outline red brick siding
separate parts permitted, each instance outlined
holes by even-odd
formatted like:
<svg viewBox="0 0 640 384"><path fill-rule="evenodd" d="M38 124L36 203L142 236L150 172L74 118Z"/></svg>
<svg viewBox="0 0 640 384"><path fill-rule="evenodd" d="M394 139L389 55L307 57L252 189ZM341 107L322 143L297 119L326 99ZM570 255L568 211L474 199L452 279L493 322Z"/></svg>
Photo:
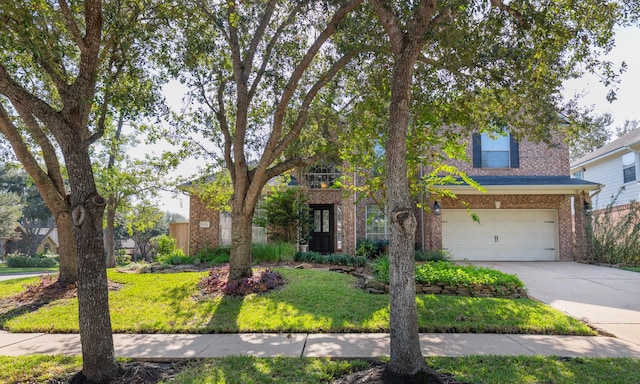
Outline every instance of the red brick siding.
<svg viewBox="0 0 640 384"><path fill-rule="evenodd" d="M207 208L198 196L191 194L189 199L190 203L189 228L189 253L194 254L206 246L215 247L219 245L219 223L220 215L219 211ZM209 222L209 228L202 228L200 225L201 222Z"/></svg>
<svg viewBox="0 0 640 384"><path fill-rule="evenodd" d="M551 145L544 143L535 143L522 138L519 143L519 148L520 164L519 168L473 168L472 163L464 161L452 161L458 168L471 176L564 176L569 175L570 169L569 153L567 145L563 142L559 141ZM469 138L467 149L467 155L469 159L473 159L473 149L471 143L471 136Z"/></svg>

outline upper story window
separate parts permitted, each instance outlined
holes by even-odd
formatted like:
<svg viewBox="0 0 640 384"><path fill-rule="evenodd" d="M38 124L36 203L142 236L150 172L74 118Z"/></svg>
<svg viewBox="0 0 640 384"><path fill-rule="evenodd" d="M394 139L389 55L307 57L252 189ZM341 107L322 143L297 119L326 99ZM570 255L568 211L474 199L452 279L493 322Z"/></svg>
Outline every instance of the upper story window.
<svg viewBox="0 0 640 384"><path fill-rule="evenodd" d="M580 172L576 172L573 174L573 178L581 180L584 180L584 171L578 171Z"/></svg>
<svg viewBox="0 0 640 384"><path fill-rule="evenodd" d="M336 165L316 165L308 167L304 170L303 176L308 186L313 189L323 189L332 187L341 174Z"/></svg>
<svg viewBox="0 0 640 384"><path fill-rule="evenodd" d="M624 183L632 182L636 180L636 164L635 153L628 153L622 156L623 170L623 179Z"/></svg>
<svg viewBox="0 0 640 384"><path fill-rule="evenodd" d="M483 133L473 135L473 164L474 168L519 168L519 149L518 142L509 134L503 135Z"/></svg>

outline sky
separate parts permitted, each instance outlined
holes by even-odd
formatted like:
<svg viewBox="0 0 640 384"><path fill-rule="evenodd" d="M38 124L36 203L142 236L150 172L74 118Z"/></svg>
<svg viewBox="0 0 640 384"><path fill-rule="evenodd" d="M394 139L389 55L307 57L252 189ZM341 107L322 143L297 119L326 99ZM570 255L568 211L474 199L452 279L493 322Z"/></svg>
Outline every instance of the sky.
<svg viewBox="0 0 640 384"><path fill-rule="evenodd" d="M613 127L622 126L625 120L640 119L640 28L627 28L619 30L616 34L616 46L606 58L618 66L624 61L627 65L627 70L621 75L619 88L617 94L617 99L610 104L606 99L607 89L596 76L588 76L565 83L565 96L569 98L576 93L582 94L580 105L584 107L592 107L595 114L611 113L614 119ZM160 195L159 205L160 209L167 212L179 213L188 219L188 197L183 193L174 194L165 192ZM169 102L176 110L180 109L183 89L179 84L173 83L166 89L165 93ZM200 166L197 161L190 160L183 163L174 174L185 176L195 174Z"/></svg>

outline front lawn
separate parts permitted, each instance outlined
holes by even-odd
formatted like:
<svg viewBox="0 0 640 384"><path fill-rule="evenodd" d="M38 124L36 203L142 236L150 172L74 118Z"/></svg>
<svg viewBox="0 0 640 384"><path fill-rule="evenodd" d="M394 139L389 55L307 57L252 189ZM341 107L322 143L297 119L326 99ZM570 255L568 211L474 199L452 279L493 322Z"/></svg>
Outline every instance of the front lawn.
<svg viewBox="0 0 640 384"><path fill-rule="evenodd" d="M113 332L149 333L286 332L388 332L389 316L389 295L373 295L355 287L356 279L349 275L326 271L277 268L289 283L280 289L264 294L241 297L226 296L216 297L202 297L195 286L206 273L129 274L109 271L109 280L123 284L119 290L109 293ZM475 332L594 335L594 331L584 324L538 302L527 299L501 299L464 297L441 295L417 295L420 332ZM76 299L58 300L39 308L17 308L6 303L7 292L20 290L22 282L0 282L0 328L16 332L78 332ZM38 277L30 280L37 283Z"/></svg>
<svg viewBox="0 0 640 384"><path fill-rule="evenodd" d="M570 358L537 356L531 357L471 356L454 358L426 358L427 363L441 373L452 375L458 382L471 383L512 383L597 384L601 383L616 384L640 383L640 364L638 360L624 358L620 359ZM329 359L294 358L262 358L242 356L208 359L188 363L170 382L179 384L186 383L246 384L325 383L354 371L367 368L369 363L361 361L333 361ZM80 357L22 356L20 357L0 357L0 383L44 383L53 378L67 378L82 368Z"/></svg>

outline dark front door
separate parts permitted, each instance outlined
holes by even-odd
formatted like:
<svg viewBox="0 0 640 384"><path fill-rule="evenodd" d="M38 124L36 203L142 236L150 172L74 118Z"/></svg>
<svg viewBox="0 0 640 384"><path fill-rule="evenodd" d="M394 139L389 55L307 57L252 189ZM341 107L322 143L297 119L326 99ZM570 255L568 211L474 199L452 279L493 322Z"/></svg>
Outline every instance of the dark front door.
<svg viewBox="0 0 640 384"><path fill-rule="evenodd" d="M311 230L311 240L309 246L309 250L319 252L324 254L333 253L334 251L334 205L310 205L312 217Z"/></svg>

